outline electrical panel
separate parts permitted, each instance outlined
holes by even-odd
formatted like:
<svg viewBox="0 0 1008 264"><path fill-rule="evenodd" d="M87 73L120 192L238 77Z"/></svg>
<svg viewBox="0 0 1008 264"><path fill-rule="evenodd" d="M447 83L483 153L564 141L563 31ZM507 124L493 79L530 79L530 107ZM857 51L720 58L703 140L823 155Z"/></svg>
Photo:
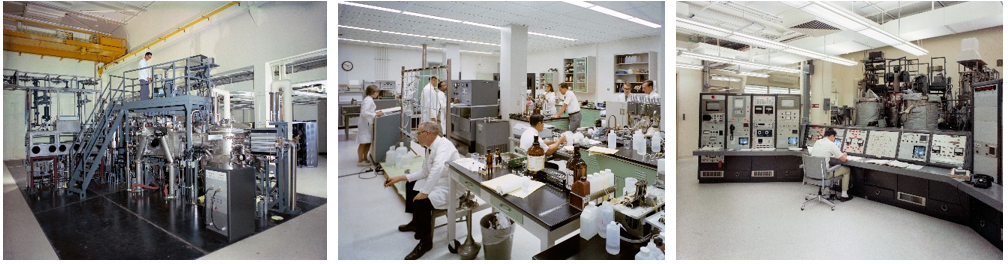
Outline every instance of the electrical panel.
<svg viewBox="0 0 1008 264"><path fill-rule="evenodd" d="M725 149L726 125L726 95L701 94L700 103L700 121L699 148L711 147L718 149ZM700 163L714 163L723 161L723 156L700 156Z"/></svg>
<svg viewBox="0 0 1008 264"><path fill-rule="evenodd" d="M1002 162L1001 148L1002 120L1001 104L1003 96L1001 89L1002 79L992 81L973 84L974 95L973 114L973 144L972 169L974 174L984 174L994 177L997 183L1003 183L1001 166Z"/></svg>
<svg viewBox="0 0 1008 264"><path fill-rule="evenodd" d="M751 143L754 148L774 148L776 144L774 140L776 125L775 126L776 116L776 97L772 95L752 95L752 133L753 139Z"/></svg>
<svg viewBox="0 0 1008 264"><path fill-rule="evenodd" d="M477 80L460 80L456 81L452 81L454 89L451 89L452 97L459 99L459 104L472 106L485 105L498 105L499 91L499 84L497 81Z"/></svg>
<svg viewBox="0 0 1008 264"><path fill-rule="evenodd" d="M930 152L931 135L926 133L921 133L905 132L901 135L897 159L902 160L921 162L927 162L927 157Z"/></svg>
<svg viewBox="0 0 1008 264"><path fill-rule="evenodd" d="M847 132L842 142L842 151L846 153L857 154L864 154L864 150L867 142L868 131L864 130L856 129L851 129L847 131Z"/></svg>
<svg viewBox="0 0 1008 264"><path fill-rule="evenodd" d="M776 148L799 147L800 127L801 118L800 117L800 96L786 95L778 95L776 106Z"/></svg>
<svg viewBox="0 0 1008 264"><path fill-rule="evenodd" d="M828 128L826 127L808 126L808 130L806 134L805 148L812 147L818 140L822 138ZM835 128L833 129L837 132L836 141L842 141L845 135L846 129L841 129ZM837 144L838 149L842 144Z"/></svg>
<svg viewBox="0 0 1008 264"><path fill-rule="evenodd" d="M961 167L965 165L966 149L968 142L968 137L964 135L949 135L935 134L932 139L931 150L929 161L930 164L947 167Z"/></svg>
<svg viewBox="0 0 1008 264"><path fill-rule="evenodd" d="M869 156L887 159L896 159L897 147L899 143L899 131L871 131L868 137L868 142L864 154Z"/></svg>
<svg viewBox="0 0 1008 264"><path fill-rule="evenodd" d="M207 168L205 180L206 191L204 195L204 218L206 229L226 237L230 243L254 234L255 226L255 206L256 202L255 167L240 167L232 169Z"/></svg>
<svg viewBox="0 0 1008 264"><path fill-rule="evenodd" d="M727 114L726 119L727 123L726 132L726 144L728 149L748 149L752 148L751 120L752 116L752 97L749 95L727 95Z"/></svg>

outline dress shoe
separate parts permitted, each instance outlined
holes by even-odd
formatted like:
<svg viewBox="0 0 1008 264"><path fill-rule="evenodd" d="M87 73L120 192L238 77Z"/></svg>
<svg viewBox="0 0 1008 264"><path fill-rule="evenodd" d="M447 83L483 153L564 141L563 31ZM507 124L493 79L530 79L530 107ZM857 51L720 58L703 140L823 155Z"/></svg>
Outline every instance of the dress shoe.
<svg viewBox="0 0 1008 264"><path fill-rule="evenodd" d="M416 231L416 226L411 221L410 223L398 226L398 230L402 232L407 232Z"/></svg>
<svg viewBox="0 0 1008 264"><path fill-rule="evenodd" d="M428 243L420 242L405 258L405 260L414 260L418 259L423 256L426 252L430 251L432 247L433 246Z"/></svg>

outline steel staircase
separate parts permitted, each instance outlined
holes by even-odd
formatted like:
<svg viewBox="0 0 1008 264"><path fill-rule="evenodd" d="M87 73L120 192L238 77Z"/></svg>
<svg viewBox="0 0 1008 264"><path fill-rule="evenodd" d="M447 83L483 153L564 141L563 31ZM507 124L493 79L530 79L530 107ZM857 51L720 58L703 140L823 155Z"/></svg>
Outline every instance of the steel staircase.
<svg viewBox="0 0 1008 264"><path fill-rule="evenodd" d="M105 89L98 99L90 117L87 121L84 129L75 140L74 146L80 146L80 149L73 149L73 156L78 158L71 171L71 178L67 188L68 192L79 194L80 198L85 198L87 189L101 164L102 159L107 151L112 140L112 134L121 128L128 112L122 109L123 95L122 89ZM112 88L110 83L108 88Z"/></svg>

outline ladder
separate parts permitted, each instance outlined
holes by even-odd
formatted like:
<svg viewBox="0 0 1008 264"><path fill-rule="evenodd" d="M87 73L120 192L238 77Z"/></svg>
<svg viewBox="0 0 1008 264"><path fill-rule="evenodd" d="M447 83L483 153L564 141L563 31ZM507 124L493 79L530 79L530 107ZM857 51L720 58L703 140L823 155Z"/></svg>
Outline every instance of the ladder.
<svg viewBox="0 0 1008 264"><path fill-rule="evenodd" d="M95 106L85 128L75 140L75 146L81 146L80 150L76 149L72 151L80 151L72 156L79 157L78 162L72 166L71 179L67 187L68 193L76 193L83 199L86 195L86 190L94 177L111 142L113 133L121 128L128 112L122 108L123 96L122 90L105 89L96 101ZM106 88L111 88L111 84Z"/></svg>

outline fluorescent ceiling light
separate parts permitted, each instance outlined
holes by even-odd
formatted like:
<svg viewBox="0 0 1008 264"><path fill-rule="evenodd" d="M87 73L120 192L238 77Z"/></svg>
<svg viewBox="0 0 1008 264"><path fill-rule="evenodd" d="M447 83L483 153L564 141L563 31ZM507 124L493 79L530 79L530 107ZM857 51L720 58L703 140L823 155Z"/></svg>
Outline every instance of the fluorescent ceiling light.
<svg viewBox="0 0 1008 264"><path fill-rule="evenodd" d="M414 37L429 38L460 42L492 46L501 46L498 44L491 43L472 41L464 40L448 38L433 36L429 36L408 33L389 31L380 30L364 28L349 26L342 25L338 25L338 27L345 28L374 32L391 34L409 36Z"/></svg>
<svg viewBox="0 0 1008 264"><path fill-rule="evenodd" d="M646 26L653 28L660 28L661 25L628 15L627 14L610 9L582 1L564 1L564 2L584 8L590 9L594 11L602 13L618 18L626 20Z"/></svg>
<svg viewBox="0 0 1008 264"><path fill-rule="evenodd" d="M718 75L710 75L711 80L725 81L734 82L739 82L742 80L741 79L733 77L722 76Z"/></svg>
<svg viewBox="0 0 1008 264"><path fill-rule="evenodd" d="M742 71L738 71L737 74L745 76L755 77L764 78L768 78L769 76L769 75L765 73L747 72Z"/></svg>
<svg viewBox="0 0 1008 264"><path fill-rule="evenodd" d="M703 67L702 65L698 65L682 63L676 63L676 67L679 68L691 69L695 70L699 70L703 69Z"/></svg>
<svg viewBox="0 0 1008 264"><path fill-rule="evenodd" d="M887 45L892 46L917 56L927 55L928 51L904 39L883 30L880 25L842 8L836 6L825 2L784 2L791 6L802 10L814 16L822 18L849 30L854 31L871 38L879 41Z"/></svg>
<svg viewBox="0 0 1008 264"><path fill-rule="evenodd" d="M800 73L801 71L797 69L777 66L768 65L759 63L745 61L704 54L684 51L678 53L683 56L696 59L712 61L725 63L746 66L770 70L782 72L795 73Z"/></svg>
<svg viewBox="0 0 1008 264"><path fill-rule="evenodd" d="M775 41L753 36L702 23L689 19L676 17L677 22L676 27L719 38L727 39L741 43L781 51L811 58L819 59L847 66L851 66L858 65L856 61L850 60L835 56L828 55L804 49L799 48Z"/></svg>
<svg viewBox="0 0 1008 264"><path fill-rule="evenodd" d="M375 44L406 47L417 48L422 48L421 46L409 45L390 43L374 41L370 41L360 40L345 38L338 38L338 40L342 40L356 42ZM488 52L475 51L467 50L460 50L460 52L483 54L491 55L494 53ZM441 49L443 48L437 47L428 47L428 49Z"/></svg>
<svg viewBox="0 0 1008 264"><path fill-rule="evenodd" d="M485 24L467 21L463 21L454 19L435 16L387 8L370 5L351 2L339 2L339 4L365 8L393 13L409 15L426 18L469 25L499 30L501 29L501 27ZM528 34L560 39L570 41L577 41L577 39L556 36L533 32L529 31Z"/></svg>

